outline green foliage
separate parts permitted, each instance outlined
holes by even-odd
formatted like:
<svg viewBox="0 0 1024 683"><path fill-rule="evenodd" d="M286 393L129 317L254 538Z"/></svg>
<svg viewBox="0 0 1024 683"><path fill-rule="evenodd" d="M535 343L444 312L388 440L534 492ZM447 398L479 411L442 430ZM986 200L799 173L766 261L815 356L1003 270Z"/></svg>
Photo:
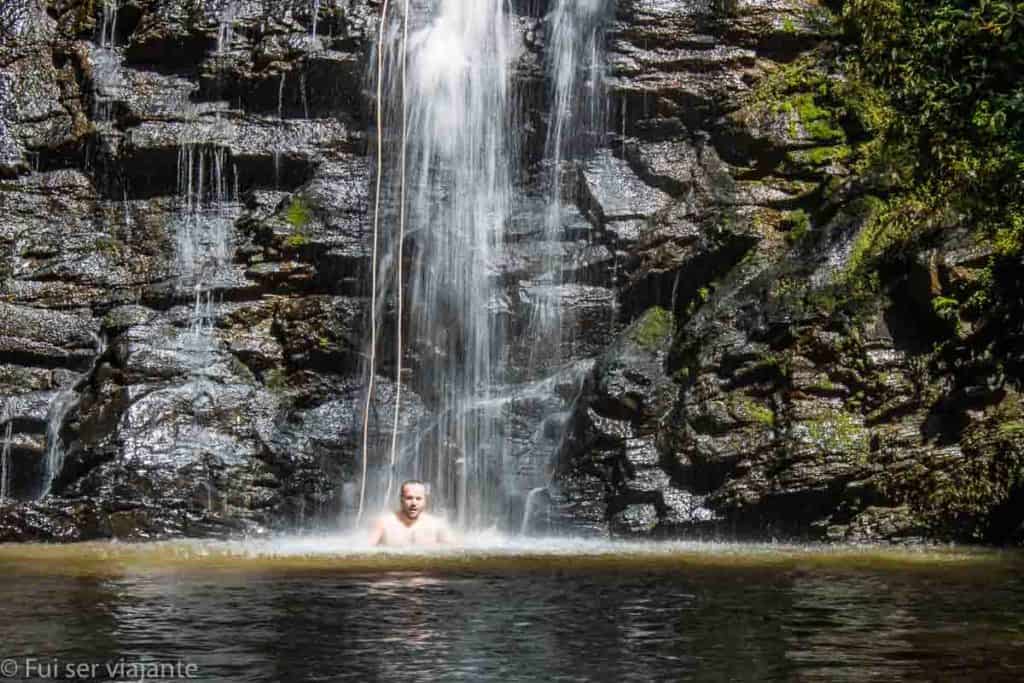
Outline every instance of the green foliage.
<svg viewBox="0 0 1024 683"><path fill-rule="evenodd" d="M877 142L864 170L889 175L896 195L889 213L895 216L892 231L905 233L887 244L888 250L905 248L924 237L936 223L936 214L953 214L957 223L972 226L1000 242L1000 254L1010 256L1022 253L1021 218L1024 205L1024 82L1018 76L1024 68L1024 3L1001 0L967 3L951 0L852 0L843 7L848 38L857 44L856 59L850 66L852 79L870 83L883 91L895 115L879 121Z"/></svg>
<svg viewBox="0 0 1024 683"><path fill-rule="evenodd" d="M284 241L285 246L294 249L298 249L308 244L308 238L305 233L306 228L312 220L312 211L305 199L300 196L293 197L284 214L285 221L292 227L292 233Z"/></svg>
<svg viewBox="0 0 1024 683"><path fill-rule="evenodd" d="M949 322L955 322L958 316L959 302L954 298L942 296L938 296L932 299L932 304L933 310L938 317L943 320Z"/></svg>

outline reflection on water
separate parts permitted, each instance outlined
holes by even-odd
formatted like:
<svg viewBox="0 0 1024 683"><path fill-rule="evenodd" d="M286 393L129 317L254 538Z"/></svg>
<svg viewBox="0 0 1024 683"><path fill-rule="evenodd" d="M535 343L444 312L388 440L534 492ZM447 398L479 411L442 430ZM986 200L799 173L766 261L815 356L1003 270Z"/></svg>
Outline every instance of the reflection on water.
<svg viewBox="0 0 1024 683"><path fill-rule="evenodd" d="M742 546L584 546L571 555L541 544L513 551L494 547L436 555L315 553L301 539L265 545L76 546L72 548L0 547L1 655L6 658L45 657L67 662L107 662L118 658L196 663L201 680L273 681L340 680L649 681L682 679L716 681L1019 680L1024 673L1024 588L1017 554L842 551Z"/></svg>

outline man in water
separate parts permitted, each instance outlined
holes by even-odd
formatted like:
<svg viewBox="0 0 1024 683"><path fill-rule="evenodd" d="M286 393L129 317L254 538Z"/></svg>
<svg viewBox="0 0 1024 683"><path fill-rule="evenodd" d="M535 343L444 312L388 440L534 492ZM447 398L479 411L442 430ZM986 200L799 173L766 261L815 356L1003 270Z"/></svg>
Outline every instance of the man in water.
<svg viewBox="0 0 1024 683"><path fill-rule="evenodd" d="M410 480L402 483L400 490L400 508L397 512L383 516L377 522L370 536L370 545L403 546L430 546L454 543L454 537L443 520L425 512L427 500L426 486L422 481Z"/></svg>

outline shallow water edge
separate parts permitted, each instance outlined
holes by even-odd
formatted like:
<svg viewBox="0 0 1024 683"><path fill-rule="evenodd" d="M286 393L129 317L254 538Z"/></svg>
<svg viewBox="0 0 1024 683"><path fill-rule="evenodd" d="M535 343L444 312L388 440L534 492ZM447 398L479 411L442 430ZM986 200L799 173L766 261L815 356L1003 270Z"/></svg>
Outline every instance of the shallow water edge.
<svg viewBox="0 0 1024 683"><path fill-rule="evenodd" d="M641 572L727 568L739 570L824 570L941 571L967 575L1009 572L1024 569L1024 550L947 545L900 546L706 542L702 541L652 542L601 541L566 538L510 539L485 534L464 539L460 545L448 548L370 548L361 533L311 536L285 536L262 540L236 541L164 541L145 543L98 541L69 544L0 544L0 570L5 574L47 574L77 576L98 576L172 571L186 573L225 572L249 573L306 571L357 574L404 571L448 573L561 572L569 574L608 571Z"/></svg>

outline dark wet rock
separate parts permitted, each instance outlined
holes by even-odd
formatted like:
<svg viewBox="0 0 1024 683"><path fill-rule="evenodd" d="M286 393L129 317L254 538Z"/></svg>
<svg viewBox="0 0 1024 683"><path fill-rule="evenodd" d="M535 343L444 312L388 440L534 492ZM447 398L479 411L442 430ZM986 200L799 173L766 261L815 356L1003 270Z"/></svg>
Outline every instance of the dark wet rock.
<svg viewBox="0 0 1024 683"><path fill-rule="evenodd" d="M320 164L311 180L294 193L252 193L250 204L238 224L260 248L249 257L253 277L275 285L275 280L289 287L350 295L365 294L365 287L360 275L368 270L371 250L367 237L370 233L368 222L369 170L365 158L351 156ZM292 261L287 265L273 265L283 257Z"/></svg>
<svg viewBox="0 0 1024 683"><path fill-rule="evenodd" d="M617 337L611 347L600 356L575 406L568 439L562 453L562 467L557 479L558 502L571 510L578 505L573 500L579 490L600 491L605 503L602 515L591 509L583 520L591 525L607 524L611 533L631 535L657 533L659 528L711 514L703 510L672 476L677 474L663 453L663 445L658 443L658 433L672 406L677 392L677 384L667 375L666 364L675 324L672 313L656 307L650 309Z"/></svg>
<svg viewBox="0 0 1024 683"><path fill-rule="evenodd" d="M97 343L95 335L96 325L89 314L81 315L0 303L0 359L50 367L66 367L84 369L94 354Z"/></svg>
<svg viewBox="0 0 1024 683"><path fill-rule="evenodd" d="M362 300L345 297L311 296L299 301L283 304L276 313L274 323L275 334L280 338L286 359L294 367L330 368L336 371L355 370L358 366L362 350L362 336L358 333L365 313L365 304Z"/></svg>
<svg viewBox="0 0 1024 683"><path fill-rule="evenodd" d="M130 196L144 198L162 194L172 194L180 190L178 170L179 154L183 148L222 150L226 156L224 173L228 188L237 186L243 190L255 188L294 188L307 181L312 175L317 161L338 148L352 150L359 144L341 123L334 121L303 121L267 122L243 119L239 120L219 119L212 121L161 123L146 123L131 129L118 146L115 153L116 162L129 177L127 190Z"/></svg>
<svg viewBox="0 0 1024 683"><path fill-rule="evenodd" d="M102 326L105 333L112 335L120 334L130 328L148 324L158 313L146 307L137 305L125 305L116 308L107 313L102 320Z"/></svg>
<svg viewBox="0 0 1024 683"><path fill-rule="evenodd" d="M614 156L609 153L605 153L588 162L581 171L580 183L585 197L584 204L588 210L594 214L600 222L619 221L631 219L647 219L667 205L670 199L665 193L643 182L629 166L627 162Z"/></svg>

